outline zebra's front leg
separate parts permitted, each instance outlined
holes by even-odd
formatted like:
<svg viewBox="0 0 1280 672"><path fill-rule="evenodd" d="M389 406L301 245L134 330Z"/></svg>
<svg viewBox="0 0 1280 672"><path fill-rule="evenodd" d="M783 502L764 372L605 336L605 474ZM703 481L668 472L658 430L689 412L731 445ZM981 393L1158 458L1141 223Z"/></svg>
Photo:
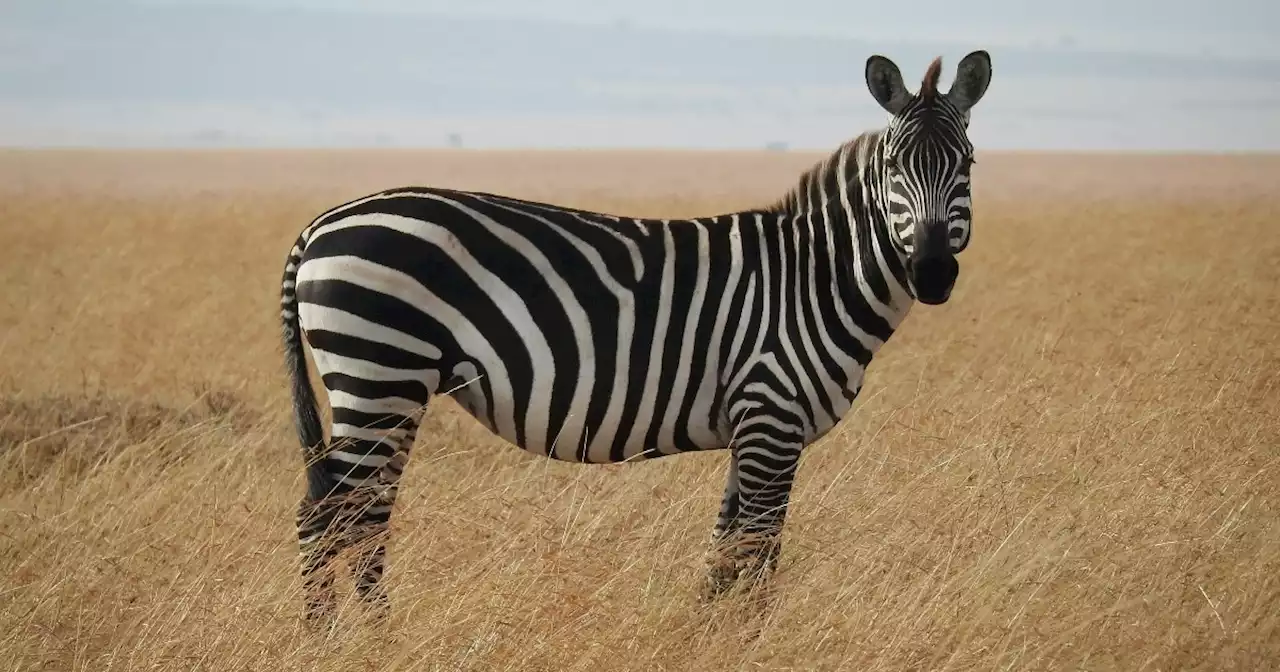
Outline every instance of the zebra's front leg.
<svg viewBox="0 0 1280 672"><path fill-rule="evenodd" d="M764 582L776 568L781 549L781 535L800 450L799 445L759 437L755 438L748 436L733 449L724 496L712 535L712 546L702 595L703 599L714 599L740 583L749 588Z"/></svg>

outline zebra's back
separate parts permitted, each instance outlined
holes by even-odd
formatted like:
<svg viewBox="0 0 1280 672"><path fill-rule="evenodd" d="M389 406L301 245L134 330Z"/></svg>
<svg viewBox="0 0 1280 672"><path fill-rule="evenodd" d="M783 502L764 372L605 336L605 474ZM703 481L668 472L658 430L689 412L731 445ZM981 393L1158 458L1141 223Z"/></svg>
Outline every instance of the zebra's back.
<svg viewBox="0 0 1280 672"><path fill-rule="evenodd" d="M733 329L727 328L734 302L741 302L742 237L730 221L635 220L475 192L415 188L388 191L336 208L317 219L309 229L297 279L300 320L321 369L363 403L382 397L425 401L430 394L447 391L490 430L525 450L569 461L607 462L725 446L729 440L722 410L724 360L733 355Z"/></svg>

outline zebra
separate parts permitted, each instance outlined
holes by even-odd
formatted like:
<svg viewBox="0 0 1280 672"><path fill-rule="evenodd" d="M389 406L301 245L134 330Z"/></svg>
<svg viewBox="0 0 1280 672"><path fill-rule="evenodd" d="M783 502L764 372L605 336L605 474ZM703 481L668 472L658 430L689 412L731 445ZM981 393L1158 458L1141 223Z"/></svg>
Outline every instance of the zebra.
<svg viewBox="0 0 1280 672"><path fill-rule="evenodd" d="M972 145L967 136L971 108L984 96L991 77L990 56L980 49L963 57L948 92L937 91L942 58L931 61L917 93L908 91L896 63L876 54L865 61L865 85L888 116L888 125L857 135L806 171L788 192L769 206L696 219L647 219L613 215L484 192L431 187L395 187L339 205L318 216L300 233L286 260L281 297L285 361L291 380L294 422L308 465L296 520L306 619L333 616L335 556L353 548L352 574L359 603L384 615L389 608L384 575L391 512L420 420L431 396L447 394L493 434L526 451L560 461L595 464L644 460L694 451L729 449L727 480L714 526L700 594L712 600L734 586L755 586L776 570L790 493L802 450L828 433L851 407L862 388L865 369L917 301L930 306L947 303L959 274L956 256L970 243ZM304 355L304 338L326 389L332 417L327 443Z"/></svg>

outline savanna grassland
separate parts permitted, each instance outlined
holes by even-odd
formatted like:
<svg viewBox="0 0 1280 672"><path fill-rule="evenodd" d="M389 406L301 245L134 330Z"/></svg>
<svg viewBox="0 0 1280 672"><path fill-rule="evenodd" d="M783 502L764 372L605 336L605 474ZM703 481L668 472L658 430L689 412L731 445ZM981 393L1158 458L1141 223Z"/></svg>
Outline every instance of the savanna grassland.
<svg viewBox="0 0 1280 672"><path fill-rule="evenodd" d="M772 603L695 603L702 553L719 503L727 454L691 455L626 466L574 466L531 457L490 437L446 398L430 409L402 488L391 549L392 619L383 633L360 624L354 609L339 632L315 636L301 627L292 518L302 487L300 450L292 433L278 334L278 285L284 257L301 227L324 208L377 189L408 184L458 185L633 215L690 216L770 203L818 156L786 153L214 152L0 152L0 668L16 670L1265 670L1280 662L1280 157L980 154L975 171L975 229L951 303L917 307L874 363L856 409L803 459Z"/></svg>

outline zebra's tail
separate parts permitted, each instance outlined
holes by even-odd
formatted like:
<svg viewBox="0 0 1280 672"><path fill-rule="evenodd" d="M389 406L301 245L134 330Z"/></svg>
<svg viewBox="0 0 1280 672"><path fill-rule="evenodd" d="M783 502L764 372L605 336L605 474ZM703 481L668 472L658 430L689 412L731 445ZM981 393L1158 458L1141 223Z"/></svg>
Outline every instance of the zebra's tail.
<svg viewBox="0 0 1280 672"><path fill-rule="evenodd" d="M307 241L307 230L296 241L287 259L282 281L281 298L281 313L285 364L291 380L291 388L294 424L304 452L309 496L309 502L321 502L329 493L333 485L332 479L324 469L321 458L325 448L323 429L317 406L317 400L312 387L304 353L296 292L296 277Z"/></svg>

